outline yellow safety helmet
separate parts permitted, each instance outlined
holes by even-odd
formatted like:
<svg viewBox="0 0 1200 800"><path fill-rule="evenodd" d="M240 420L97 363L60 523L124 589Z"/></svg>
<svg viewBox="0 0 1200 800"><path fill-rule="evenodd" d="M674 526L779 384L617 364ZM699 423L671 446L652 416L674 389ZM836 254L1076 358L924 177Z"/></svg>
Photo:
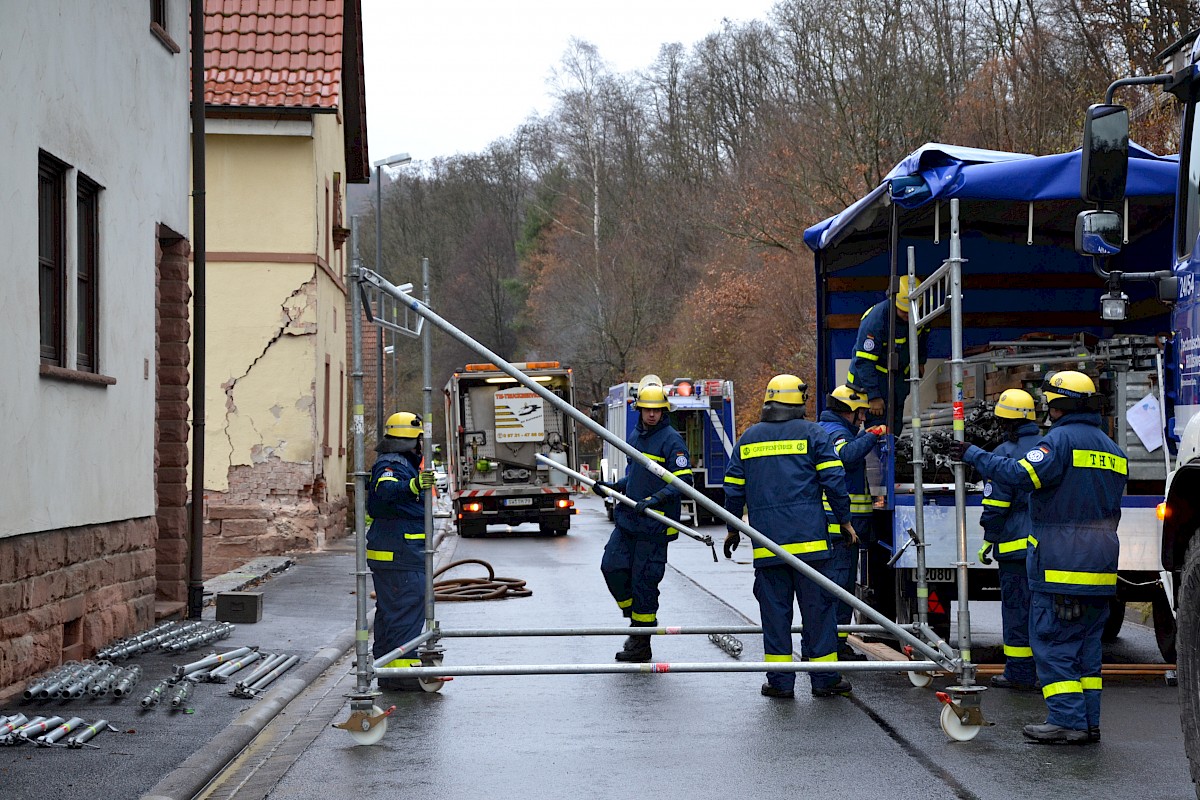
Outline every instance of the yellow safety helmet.
<svg viewBox="0 0 1200 800"><path fill-rule="evenodd" d="M404 439L415 439L421 436L423 432L421 416L410 412L397 412L388 417L385 426L385 436Z"/></svg>
<svg viewBox="0 0 1200 800"><path fill-rule="evenodd" d="M662 386L664 385L662 380L658 375L650 373L643 376L638 383L639 392L642 389L652 385Z"/></svg>
<svg viewBox="0 0 1200 800"><path fill-rule="evenodd" d="M1001 394L994 407L994 415L999 418L1008 419L1021 419L1032 420L1036 419L1035 404L1033 398L1028 392L1018 389L1008 389Z"/></svg>
<svg viewBox="0 0 1200 800"><path fill-rule="evenodd" d="M899 286L897 294L895 296L895 306L899 311L908 312L911 306L911 302L908 296L912 289L921 286L921 278L916 278L916 287L910 287L909 275L902 275L899 280Z"/></svg>
<svg viewBox="0 0 1200 800"><path fill-rule="evenodd" d="M1042 385L1042 392L1050 408L1059 408L1065 410L1098 410L1095 385L1092 379L1082 372L1069 370L1047 374Z"/></svg>
<svg viewBox="0 0 1200 800"><path fill-rule="evenodd" d="M769 403L773 402L788 405L805 405L807 385L798 376L787 374L782 374L774 377L769 381L765 392L764 403Z"/></svg>
<svg viewBox="0 0 1200 800"><path fill-rule="evenodd" d="M637 409L667 409L669 406L665 390L661 384L650 383L639 389L634 405Z"/></svg>
<svg viewBox="0 0 1200 800"><path fill-rule="evenodd" d="M858 392L846 385L840 385L829 394L829 408L837 412L852 411L869 407L869 401L866 395Z"/></svg>

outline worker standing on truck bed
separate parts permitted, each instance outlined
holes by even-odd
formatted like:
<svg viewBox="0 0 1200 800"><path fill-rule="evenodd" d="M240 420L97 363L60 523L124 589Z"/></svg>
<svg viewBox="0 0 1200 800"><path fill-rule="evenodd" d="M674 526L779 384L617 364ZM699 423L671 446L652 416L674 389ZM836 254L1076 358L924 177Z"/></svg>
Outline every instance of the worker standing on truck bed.
<svg viewBox="0 0 1200 800"><path fill-rule="evenodd" d="M423 432L421 416L410 412L398 412L388 417L368 484L367 511L372 520L367 536L367 558L371 569L376 596L373 655L378 659L420 635L423 626L426 585L424 507L426 494L436 481L433 472L421 468ZM381 690L421 690L416 679L380 677L378 683ZM402 657L384 664L387 668L421 666L420 658Z"/></svg>
<svg viewBox="0 0 1200 800"><path fill-rule="evenodd" d="M1036 691L1037 681L1029 630L1030 594L1026 565L1029 537L1032 532L1028 492L988 479L983 486L981 525L984 530L984 544L979 553L980 562L987 565L993 557L997 562L1002 604L1003 649L1006 660L1003 674L991 677L992 687L1025 691ZM1032 396L1020 389L1009 389L1002 393L996 403L993 414L1006 426L1007 439L991 451L995 457L1017 458L1033 450L1041 437Z"/></svg>
<svg viewBox="0 0 1200 800"><path fill-rule="evenodd" d="M819 419L819 424L832 438L834 449L843 464L850 501L852 522L858 541L839 535L833 537L831 562L834 573L832 579L849 592L854 594L860 547L871 545L871 519L873 499L868 489L865 460L887 428L881 425L862 430L868 404L867 397L842 384L828 395L826 406ZM862 656L851 649L847 643L848 633L839 632L839 660L862 660ZM837 625L848 625L851 620L851 607L846 602L837 601ZM837 525L829 500L823 500L828 523L832 526Z"/></svg>
<svg viewBox="0 0 1200 800"><path fill-rule="evenodd" d="M844 536L856 542L843 467L830 437L819 424L805 420L806 385L796 375L776 375L767 385L760 422L751 426L739 439L725 477L726 510L738 518L748 509L750 526L827 577L832 577L831 536ZM802 655L811 662L829 662L832 668L838 660L836 604L833 596L766 548L754 548L754 594L759 603L766 662L793 662L792 627L794 603L799 602L802 618ZM853 687L836 671L809 672L813 697L847 695ZM793 698L795 672L768 672L760 694L775 698ZM741 540L737 530L729 526L724 549L729 559ZM823 494L836 523L829 524L822 508Z"/></svg>
<svg viewBox="0 0 1200 800"><path fill-rule="evenodd" d="M1029 540L1027 564L1031 596L1030 631L1032 650L1048 711L1046 723L1025 725L1023 735L1038 742L1083 744L1100 741L1102 633L1109 611L1109 601L1116 591L1119 543L1116 531L1121 514L1121 500L1127 480L1127 455L1100 429L1100 398L1090 377L1074 370L1048 374L1041 388L1049 406L1050 430L1020 459L1005 458L959 441L951 442L950 455L972 465L990 480L1030 493L1033 533Z"/></svg>
<svg viewBox="0 0 1200 800"><path fill-rule="evenodd" d="M910 354L908 343L908 322L911 303L909 297L910 288L908 275L899 278L899 290L892 301L886 297L863 314L859 326L854 350L846 382L849 387L866 395L869 401L868 426L888 425L895 436L901 432L904 404L909 392ZM918 368L922 376L927 357L928 329L922 328L918 334L919 360ZM889 352L894 352L898 359L899 376L892 376L889 369ZM886 410L889 381L894 385L894 409ZM894 317L895 338L889 347L889 332Z"/></svg>
<svg viewBox="0 0 1200 800"><path fill-rule="evenodd" d="M614 483L596 482L592 491L603 497L600 487L605 486L639 500L635 509L619 503L614 508L615 527L604 549L601 569L610 592L633 627L655 627L659 602L659 585L665 573L668 544L678 536L678 531L649 517L643 512L650 507L678 521L681 510L681 494L674 486L675 480L682 480L691 485L693 481L690 459L685 442L667 419L668 399L661 383L643 380L634 403L641 417L626 442L667 471L674 478L667 483L640 463L631 459L624 478ZM620 662L649 662L653 656L649 635L630 635L615 657Z"/></svg>

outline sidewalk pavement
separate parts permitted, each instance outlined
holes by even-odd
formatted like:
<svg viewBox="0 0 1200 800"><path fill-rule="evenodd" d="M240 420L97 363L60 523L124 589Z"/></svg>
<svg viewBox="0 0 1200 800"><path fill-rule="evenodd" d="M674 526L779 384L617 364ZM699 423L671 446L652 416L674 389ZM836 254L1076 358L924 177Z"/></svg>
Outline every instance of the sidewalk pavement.
<svg viewBox="0 0 1200 800"><path fill-rule="evenodd" d="M282 676L270 690L218 732L142 796L142 800L190 800L221 772L285 707L353 647L355 641L354 536L339 541L324 551L286 557L260 558L238 570L205 582L206 592L255 591L263 593L263 615L259 623L239 625L233 637L220 643L224 649L253 643L268 652L287 652L301 655L301 663ZM448 562L458 540L451 525L440 518L434 524L442 526L435 540L435 570ZM203 618L215 620L215 606L207 607ZM374 600L369 600L369 620L373 620Z"/></svg>

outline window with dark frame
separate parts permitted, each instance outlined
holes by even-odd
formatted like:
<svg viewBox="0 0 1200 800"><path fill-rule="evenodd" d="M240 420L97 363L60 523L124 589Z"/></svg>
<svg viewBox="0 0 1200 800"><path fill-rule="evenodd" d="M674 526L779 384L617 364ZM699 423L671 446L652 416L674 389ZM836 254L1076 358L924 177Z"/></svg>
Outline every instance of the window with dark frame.
<svg viewBox="0 0 1200 800"><path fill-rule="evenodd" d="M326 353L324 368L324 397L323 420L323 436L322 440L323 454L326 457L330 456L332 451L330 445L330 407L331 385L331 365L330 356Z"/></svg>
<svg viewBox="0 0 1200 800"><path fill-rule="evenodd" d="M38 197L40 348L41 363L59 367L66 367L65 322L66 278L65 243L66 175L69 166L45 152L39 150L39 172Z"/></svg>
<svg viewBox="0 0 1200 800"><path fill-rule="evenodd" d="M346 389L344 364L339 364L339 393L338 436L338 457L345 456L346 452L344 439L345 433L345 387Z"/></svg>
<svg viewBox="0 0 1200 800"><path fill-rule="evenodd" d="M151 24L156 25L164 31L167 31L167 0L151 0Z"/></svg>
<svg viewBox="0 0 1200 800"><path fill-rule="evenodd" d="M77 331L77 370L89 372L99 372L98 332L99 328L99 202L101 186L80 173L77 180L77 268L76 291Z"/></svg>

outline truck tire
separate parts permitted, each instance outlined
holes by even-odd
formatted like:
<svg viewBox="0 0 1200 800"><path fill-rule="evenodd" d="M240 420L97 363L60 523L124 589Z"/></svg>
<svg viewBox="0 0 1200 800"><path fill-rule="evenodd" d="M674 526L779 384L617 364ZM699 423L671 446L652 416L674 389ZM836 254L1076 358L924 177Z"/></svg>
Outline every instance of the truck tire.
<svg viewBox="0 0 1200 800"><path fill-rule="evenodd" d="M615 501L604 500L604 503L606 511L606 515L609 522L614 521L614 513Z"/></svg>
<svg viewBox="0 0 1200 800"><path fill-rule="evenodd" d="M1172 613L1168 599L1165 594L1165 590L1159 589L1152 603L1152 616L1156 641L1161 655L1166 663L1175 663L1177 659L1177 628L1176 617Z"/></svg>
<svg viewBox="0 0 1200 800"><path fill-rule="evenodd" d="M1126 611L1126 602L1115 597L1109 600L1109 616L1102 631L1101 642L1110 643L1117 641L1124 622Z"/></svg>
<svg viewBox="0 0 1200 800"><path fill-rule="evenodd" d="M558 536L565 535L569 529L569 521L564 522L544 521L539 523L539 531L543 534Z"/></svg>
<svg viewBox="0 0 1200 800"><path fill-rule="evenodd" d="M1191 777L1195 785L1197 798L1200 798L1200 535L1194 535L1188 545L1179 581L1177 662L1181 720L1185 752L1188 758Z"/></svg>
<svg viewBox="0 0 1200 800"><path fill-rule="evenodd" d="M486 523L459 521L458 524L459 535L464 538L472 538L486 533Z"/></svg>

